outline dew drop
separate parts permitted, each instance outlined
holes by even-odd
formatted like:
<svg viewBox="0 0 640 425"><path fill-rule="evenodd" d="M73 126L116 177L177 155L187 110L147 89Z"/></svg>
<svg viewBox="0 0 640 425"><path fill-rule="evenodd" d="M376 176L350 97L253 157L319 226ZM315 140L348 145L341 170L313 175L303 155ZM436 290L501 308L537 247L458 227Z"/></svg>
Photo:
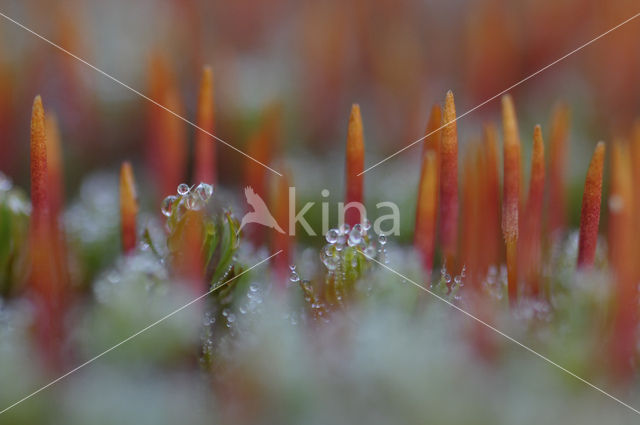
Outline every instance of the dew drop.
<svg viewBox="0 0 640 425"><path fill-rule="evenodd" d="M182 183L178 185L177 189L177 193L182 196L183 196L189 193L190 191L190 189L188 185L184 183Z"/></svg>
<svg viewBox="0 0 640 425"><path fill-rule="evenodd" d="M362 223L362 228L366 231L370 230L371 226L371 221L365 218Z"/></svg>
<svg viewBox="0 0 640 425"><path fill-rule="evenodd" d="M337 229L330 229L327 233L325 237L326 237L327 242L331 244L335 244L336 243L338 239L339 233Z"/></svg>
<svg viewBox="0 0 640 425"><path fill-rule="evenodd" d="M172 196L168 196L162 201L161 206L161 211L164 216L168 217L170 216L172 211L172 207L177 198L176 196L170 195Z"/></svg>
<svg viewBox="0 0 640 425"><path fill-rule="evenodd" d="M212 195L214 190L212 185L205 183L201 183L196 187L195 192L200 199L200 200L205 202L209 200L209 199Z"/></svg>
<svg viewBox="0 0 640 425"><path fill-rule="evenodd" d="M380 234L378 240L381 245L385 245L387 243L387 239L386 235L382 234Z"/></svg>

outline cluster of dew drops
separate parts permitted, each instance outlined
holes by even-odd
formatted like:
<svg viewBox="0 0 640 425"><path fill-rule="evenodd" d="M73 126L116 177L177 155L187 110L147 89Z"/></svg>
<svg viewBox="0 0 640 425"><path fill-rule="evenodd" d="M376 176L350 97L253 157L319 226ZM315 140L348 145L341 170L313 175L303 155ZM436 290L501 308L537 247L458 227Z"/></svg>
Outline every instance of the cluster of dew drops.
<svg viewBox="0 0 640 425"><path fill-rule="evenodd" d="M322 262L330 274L333 273L344 273L346 257L346 248L360 249L361 251L368 260L377 259L378 262L387 263L387 247L386 249L387 238L385 234L380 234L377 239L378 243L377 247L371 234L371 223L368 219L364 219L362 224L356 224L352 227L347 224L343 224L336 228L329 229L325 236L327 243L321 250L320 255ZM289 281L293 284L299 283L300 278L295 265L291 265ZM357 255L351 256L351 267L357 267Z"/></svg>
<svg viewBox="0 0 640 425"><path fill-rule="evenodd" d="M190 186L186 183L182 183L177 186L177 195L169 195L161 202L161 211L163 215L167 217L171 216L174 207L178 209L178 219L185 210L200 210L204 208L207 202L211 197L214 190L212 185L202 182L197 185Z"/></svg>

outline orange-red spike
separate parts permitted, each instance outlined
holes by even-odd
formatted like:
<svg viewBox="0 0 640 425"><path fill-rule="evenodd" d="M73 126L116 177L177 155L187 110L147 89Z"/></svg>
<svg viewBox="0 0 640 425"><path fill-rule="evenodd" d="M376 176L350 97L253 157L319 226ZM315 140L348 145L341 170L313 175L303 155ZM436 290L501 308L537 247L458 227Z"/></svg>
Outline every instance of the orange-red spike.
<svg viewBox="0 0 640 425"><path fill-rule="evenodd" d="M414 246L420 256L424 269L429 272L432 270L434 253L438 198L438 164L436 151L428 150L424 153L421 174L419 185L414 236Z"/></svg>
<svg viewBox="0 0 640 425"><path fill-rule="evenodd" d="M518 258L523 279L526 285L526 292L531 295L537 296L540 292L541 246L542 207L544 190L545 172L544 145L541 128L538 124L534 129L534 139L531 164L531 173L528 197L525 209L522 228L523 233L520 239Z"/></svg>
<svg viewBox="0 0 640 425"><path fill-rule="evenodd" d="M58 251L58 242L54 233L50 215L50 207L47 195L49 180L47 168L47 148L44 110L40 96L37 96L34 101L32 114L30 147L31 153L31 191L32 209L29 239L30 249L29 289L35 308L35 331L45 362L50 369L59 370L63 363L62 347L64 338L63 319L63 288L58 260L60 256L51 254Z"/></svg>
<svg viewBox="0 0 640 425"><path fill-rule="evenodd" d="M121 238L123 253L129 253L135 249L136 241L136 221L138 210L138 203L134 176L132 167L129 162L124 162L121 167L120 174L120 205L121 227Z"/></svg>
<svg viewBox="0 0 640 425"><path fill-rule="evenodd" d="M566 167L568 148L568 140L570 121L570 110L566 104L560 103L554 109L551 122L550 141L549 180L548 229L551 233L563 232L566 223L567 208L566 205Z"/></svg>
<svg viewBox="0 0 640 425"><path fill-rule="evenodd" d="M597 145L589 166L585 183L582 204L579 237L579 247L577 263L578 268L590 267L594 264L598 234L601 207L602 185L605 151L605 143L600 141Z"/></svg>
<svg viewBox="0 0 640 425"><path fill-rule="evenodd" d="M512 306L517 300L518 291L517 282L517 250L520 188L521 174L521 150L515 111L510 95L505 95L502 99L503 129L504 137L504 168L502 230L506 246L506 254L508 278L508 286L509 301Z"/></svg>
<svg viewBox="0 0 640 425"><path fill-rule="evenodd" d="M614 377L621 382L628 382L632 376L632 359L635 353L637 321L637 292L634 277L635 257L633 235L632 229L634 225L632 176L630 158L628 146L620 142L614 142L612 149L610 194L608 199L609 213L609 260L616 282L616 298L614 328L611 344L612 359L611 364Z"/></svg>
<svg viewBox="0 0 640 425"><path fill-rule="evenodd" d="M442 125L442 107L436 104L432 107L424 138L423 147L423 154L428 150L435 152L439 164L439 158L441 143L442 131L440 128Z"/></svg>
<svg viewBox="0 0 640 425"><path fill-rule="evenodd" d="M282 177L275 177L271 198L272 200L274 218L281 228L285 230L285 234L277 231L272 232L271 244L273 253L282 250L282 253L274 258L274 272L279 283L283 287L288 283L289 266L293 261L295 239L287 232L289 223L289 188L291 185L291 180L290 173L285 171ZM287 168L281 166L279 169L283 170Z"/></svg>
<svg viewBox="0 0 640 425"><path fill-rule="evenodd" d="M453 270L456 266L455 261L457 238L458 216L458 148L456 114L453 93L449 90L446 95L443 119L443 124L440 153L440 236L444 258L448 266Z"/></svg>
<svg viewBox="0 0 640 425"><path fill-rule="evenodd" d="M363 187L364 175L360 174L364 171L364 147L363 128L359 104L353 104L350 114L346 147L346 189L345 206L352 202L362 204L363 202ZM360 211L356 208L347 208L344 219L346 223L352 226L361 222L364 217L360 217Z"/></svg>
<svg viewBox="0 0 640 425"><path fill-rule="evenodd" d="M203 131L214 134L215 112L213 94L213 76L212 69L208 66L204 67L199 90L198 102L197 119L196 123L202 130L197 129L195 138L194 179L194 183L205 182L211 184L215 184L217 179L216 151L216 145L217 141Z"/></svg>

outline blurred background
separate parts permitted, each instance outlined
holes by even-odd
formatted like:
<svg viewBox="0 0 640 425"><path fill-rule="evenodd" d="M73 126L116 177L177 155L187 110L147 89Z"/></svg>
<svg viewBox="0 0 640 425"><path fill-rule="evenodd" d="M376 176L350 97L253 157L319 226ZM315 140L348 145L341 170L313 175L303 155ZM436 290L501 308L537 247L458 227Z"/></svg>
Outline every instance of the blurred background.
<svg viewBox="0 0 640 425"><path fill-rule="evenodd" d="M363 110L368 165L423 135L431 104L442 102L446 89L454 90L459 115L633 15L638 7L636 0L555 0L345 1L237 0L232 2L187 0L113 0L17 1L3 0L0 11L148 96L154 97L154 81L163 80L176 85L179 96L173 108L194 121L198 86L203 64L213 67L216 105L216 135L243 150L266 108L278 106L280 130L276 149L289 155L312 153L315 158L332 158L329 152L343 152L349 106L357 101ZM35 94L41 93L46 107L58 116L62 135L68 191L73 194L81 177L95 169L117 165L124 159L138 160L143 156L149 110L157 107L2 17L0 29L0 169L24 187L28 186L28 137L31 102ZM571 173L582 175L595 141L626 132L638 113L640 57L636 44L640 36L640 22L632 22L512 90L520 116L525 152L535 123L541 123L546 131L553 104L561 98L572 107ZM482 122L498 120L499 102L492 102L459 121L462 150L469 139L479 138ZM221 183L237 183L246 160L241 155L218 143ZM179 130L192 141L195 130L182 122ZM414 156L409 151L393 160L401 164ZM370 174L385 172L391 161Z"/></svg>

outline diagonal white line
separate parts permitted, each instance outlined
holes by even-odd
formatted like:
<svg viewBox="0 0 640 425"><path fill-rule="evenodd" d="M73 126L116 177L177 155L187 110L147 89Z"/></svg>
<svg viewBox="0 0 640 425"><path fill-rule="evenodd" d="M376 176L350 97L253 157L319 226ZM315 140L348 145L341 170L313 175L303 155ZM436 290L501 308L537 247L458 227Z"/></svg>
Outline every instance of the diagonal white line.
<svg viewBox="0 0 640 425"><path fill-rule="evenodd" d="M283 252L284 251L280 250L264 259L230 279L215 287L205 293L142 329L104 351L81 364L28 395L17 401L0 411L0 415L4 413L48 388L84 367L95 361L129 341L183 310L232 281Z"/></svg>
<svg viewBox="0 0 640 425"><path fill-rule="evenodd" d="M378 166L408 149L432 135L478 109L510 91L514 88L518 86L572 55L576 53L626 24L640 16L640 12L636 14L589 41L533 73L507 88L458 116L454 119L442 125L442 126L409 144L392 154L386 157L358 174L359 176Z"/></svg>
<svg viewBox="0 0 640 425"><path fill-rule="evenodd" d="M488 328L505 338L557 368L601 393L634 412L640 415L640 411L588 381L584 379L567 369L551 360L547 357L543 355L484 321L423 286L417 283L408 277L387 266L387 265L359 251L362 255L388 270L394 274L411 283L420 289L426 292L455 309Z"/></svg>
<svg viewBox="0 0 640 425"><path fill-rule="evenodd" d="M106 77L148 101L163 109L188 124L200 131L208 135L214 139L274 173L282 177L282 174L256 159L246 153L206 130L184 117L169 109L163 105L102 70L50 40L1 12L0 13L1 16L56 48L77 60Z"/></svg>

